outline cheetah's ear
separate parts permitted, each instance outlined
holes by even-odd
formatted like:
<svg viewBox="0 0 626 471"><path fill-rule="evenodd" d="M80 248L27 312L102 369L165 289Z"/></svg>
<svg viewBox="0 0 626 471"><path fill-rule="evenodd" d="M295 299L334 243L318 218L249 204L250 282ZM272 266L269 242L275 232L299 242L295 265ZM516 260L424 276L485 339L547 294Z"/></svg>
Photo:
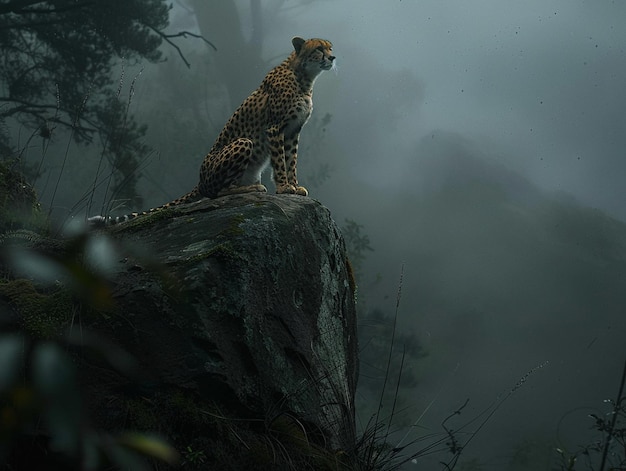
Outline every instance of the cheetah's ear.
<svg viewBox="0 0 626 471"><path fill-rule="evenodd" d="M300 51L306 40L301 37L299 37L297 36L292 39L292 44L296 52L297 55Z"/></svg>

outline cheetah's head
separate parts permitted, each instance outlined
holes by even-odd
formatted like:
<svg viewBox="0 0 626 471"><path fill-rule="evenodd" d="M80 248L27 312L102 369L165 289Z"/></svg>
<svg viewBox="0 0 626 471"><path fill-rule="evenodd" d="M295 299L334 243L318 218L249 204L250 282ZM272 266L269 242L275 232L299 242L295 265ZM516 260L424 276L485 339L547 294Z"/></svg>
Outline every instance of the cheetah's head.
<svg viewBox="0 0 626 471"><path fill-rule="evenodd" d="M300 66L304 68L308 74L315 76L324 71L329 70L335 67L335 57L332 53L332 45L329 41L315 38L306 40L300 37L293 37L292 42L296 56L299 62Z"/></svg>

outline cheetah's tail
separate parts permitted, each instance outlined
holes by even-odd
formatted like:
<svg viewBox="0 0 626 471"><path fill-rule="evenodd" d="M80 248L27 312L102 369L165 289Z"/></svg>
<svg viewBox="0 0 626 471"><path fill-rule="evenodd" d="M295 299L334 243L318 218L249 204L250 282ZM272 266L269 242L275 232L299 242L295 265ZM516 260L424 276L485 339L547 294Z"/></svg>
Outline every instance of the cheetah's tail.
<svg viewBox="0 0 626 471"><path fill-rule="evenodd" d="M136 218L137 217L150 214L154 212L158 212L173 206L176 206L196 201L202 198L197 186L192 191L176 199L161 206L149 209L149 210L141 212L136 212L121 216L112 217L110 216L101 216L101 215L90 217L87 220L88 227L95 228L116 225Z"/></svg>

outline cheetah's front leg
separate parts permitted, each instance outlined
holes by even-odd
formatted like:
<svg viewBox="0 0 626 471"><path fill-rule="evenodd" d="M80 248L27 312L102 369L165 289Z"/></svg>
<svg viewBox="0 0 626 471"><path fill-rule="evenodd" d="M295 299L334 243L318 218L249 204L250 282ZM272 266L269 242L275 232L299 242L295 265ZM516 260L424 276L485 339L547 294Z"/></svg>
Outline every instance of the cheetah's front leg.
<svg viewBox="0 0 626 471"><path fill-rule="evenodd" d="M290 194L294 194L297 190L295 186L288 181L285 158L285 149L284 134L279 128L279 126L275 125L268 129L267 134L270 150L272 170L273 170L273 176L276 187L276 193L279 194L285 193Z"/></svg>
<svg viewBox="0 0 626 471"><path fill-rule="evenodd" d="M295 193L304 196L308 196L308 192L306 188L298 185L297 174L297 153L299 138L299 133L296 133L291 139L287 139L284 146L286 163L287 177L288 182L295 188Z"/></svg>

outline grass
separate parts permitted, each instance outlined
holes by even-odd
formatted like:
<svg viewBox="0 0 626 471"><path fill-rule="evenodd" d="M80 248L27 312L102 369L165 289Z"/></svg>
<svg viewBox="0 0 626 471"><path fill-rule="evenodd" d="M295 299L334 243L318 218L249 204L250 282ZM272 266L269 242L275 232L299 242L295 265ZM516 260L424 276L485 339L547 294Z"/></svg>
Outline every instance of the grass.
<svg viewBox="0 0 626 471"><path fill-rule="evenodd" d="M357 440L355 447L359 471L395 471L410 463L419 465L421 459L435 455L449 456L439 461L442 470L451 471L458 465L463 452L502 406L536 372L548 365L547 361L533 368L520 378L516 384L505 394L496 398L493 403L476 416L457 426L451 424L460 417L471 400L467 399L440 422L440 431L409 439L413 431L418 429L421 421L436 399L435 397L414 422L406 430L400 440L394 439L401 433L402 427L394 427L394 421L400 413L406 414L406 411L397 409L403 371L405 370L406 347L402 346L397 377L392 384L391 372L394 368L392 359L397 336L397 327L404 275L404 264L400 273L388 353L376 412L366 424L363 431ZM383 416L386 389L394 386L390 413Z"/></svg>

